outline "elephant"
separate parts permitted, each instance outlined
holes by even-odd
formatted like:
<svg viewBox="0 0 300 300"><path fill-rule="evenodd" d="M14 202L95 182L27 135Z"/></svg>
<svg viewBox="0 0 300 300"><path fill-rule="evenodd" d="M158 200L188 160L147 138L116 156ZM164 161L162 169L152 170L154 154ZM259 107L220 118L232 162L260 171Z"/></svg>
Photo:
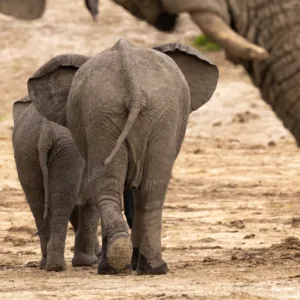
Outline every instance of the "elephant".
<svg viewBox="0 0 300 300"><path fill-rule="evenodd" d="M190 113L203 105L211 98L218 81L218 68L193 48L185 45L175 43L158 46L153 49L133 46L128 40L120 39L114 46L92 57L70 54L56 56L39 68L29 79L27 83L29 96L40 114L50 120L68 128L80 152L87 164L88 179L91 196L100 211L102 230L102 255L98 267L98 274L112 274L126 271L132 267L138 275L149 274L165 274L168 270L167 263L162 259L161 247L162 209L174 162L180 150ZM132 191L134 198L134 215L130 237L128 227L121 213L121 199L125 189Z"/></svg>
<svg viewBox="0 0 300 300"><path fill-rule="evenodd" d="M46 0L0 0L0 13L6 14L15 17L19 19L30 20L34 20L40 18L44 13L46 6ZM98 11L98 4L99 0L85 0L85 5L95 21L97 19Z"/></svg>
<svg viewBox="0 0 300 300"><path fill-rule="evenodd" d="M99 218L99 212L89 197L85 164L75 145L70 133L66 128L50 121L40 115L31 102L30 98L27 96L14 103L13 108L14 127L13 132L13 141L14 155L19 179L34 217L39 234L42 257L39 268L49 271L64 271L66 267L64 256L65 242L69 218L75 232L74 256L72 262L73 266L90 266L98 262L97 255L100 255L100 246L98 241L97 230Z"/></svg>
<svg viewBox="0 0 300 300"><path fill-rule="evenodd" d="M234 63L243 65L251 78L254 85L259 88L262 97L295 138L298 147L300 147L300 95L299 80L300 74L299 27L300 2L296 0L190 0L183 1L178 0L157 0L148 2L148 11L140 9L140 17L157 28L155 19L150 21L150 16L158 16L164 12L176 15L185 12L189 13L194 22L201 28L204 33L223 47L228 59ZM130 10L132 2L139 7L143 7L140 0L114 0L135 15L135 11Z"/></svg>

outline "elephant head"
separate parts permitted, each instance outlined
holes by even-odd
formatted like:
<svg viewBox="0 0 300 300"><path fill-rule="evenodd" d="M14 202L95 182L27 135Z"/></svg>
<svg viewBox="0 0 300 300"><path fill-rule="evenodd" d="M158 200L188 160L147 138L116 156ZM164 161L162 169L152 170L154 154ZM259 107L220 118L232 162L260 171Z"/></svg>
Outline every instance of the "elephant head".
<svg viewBox="0 0 300 300"><path fill-rule="evenodd" d="M66 107L69 92L74 76L78 69L90 58L80 55L70 54L56 56L38 69L35 73L28 81L28 90L30 98L37 109L44 117L63 126L67 126ZM218 80L218 68L198 52L189 46L173 43L155 47L154 50L158 51L173 59L185 77L190 89L191 99L191 112L197 109L206 103L211 97L216 87Z"/></svg>
<svg viewBox="0 0 300 300"><path fill-rule="evenodd" d="M46 0L0 0L0 13L10 15L19 19L30 20L34 20L40 18L43 14L45 10L46 4ZM99 0L85 0L85 5L95 20L98 13L98 4Z"/></svg>

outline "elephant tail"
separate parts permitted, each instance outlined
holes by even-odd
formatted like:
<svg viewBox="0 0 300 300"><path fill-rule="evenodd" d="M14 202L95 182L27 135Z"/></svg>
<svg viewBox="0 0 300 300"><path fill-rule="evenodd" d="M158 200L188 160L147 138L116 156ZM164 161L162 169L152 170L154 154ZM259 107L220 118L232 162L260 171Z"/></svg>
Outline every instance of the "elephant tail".
<svg viewBox="0 0 300 300"><path fill-rule="evenodd" d="M133 125L141 110L141 107L138 107L134 106L129 112L128 118L126 122L123 130L117 141L115 146L110 155L105 159L104 164L105 167L110 164L114 157L116 155L125 139L126 139Z"/></svg>
<svg viewBox="0 0 300 300"><path fill-rule="evenodd" d="M39 163L42 173L43 177L44 195L45 204L44 215L44 220L47 220L49 211L49 174L47 160L48 162L48 153L51 147L50 138L50 133L44 131L48 131L50 130L46 124L45 125L45 121L47 124L49 122L44 120L43 121L41 129L42 134L41 135L38 142L38 153Z"/></svg>

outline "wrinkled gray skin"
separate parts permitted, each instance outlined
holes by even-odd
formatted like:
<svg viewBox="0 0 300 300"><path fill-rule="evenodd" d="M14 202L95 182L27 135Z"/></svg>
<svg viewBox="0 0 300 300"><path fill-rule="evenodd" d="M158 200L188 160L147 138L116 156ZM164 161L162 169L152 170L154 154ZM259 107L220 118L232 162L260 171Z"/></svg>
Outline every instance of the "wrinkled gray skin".
<svg viewBox="0 0 300 300"><path fill-rule="evenodd" d="M269 58L264 60L258 61L254 59L242 59L231 53L233 49L229 44L224 43L225 49L229 59L236 63L241 63L248 72L252 79L254 84L259 88L264 99L272 108L283 123L290 131L295 138L299 147L300 147L300 66L300 26L299 22L300 8L300 4L299 0L184 0L156 0L153 2L160 2L161 7L158 11L158 4L154 4L145 11L141 10L143 14L142 18L146 20L151 20L150 24L155 24L157 21L150 19L154 15L158 15L163 11L173 14L179 14L184 12L188 12L192 18L204 31L207 35L216 40L211 29L202 27L205 25L202 19L205 13L209 13L215 16L220 17L226 26L248 41L259 46L263 49L267 50L269 54ZM113 0L118 3L126 2L125 8L129 8L134 4L142 8L141 0Z"/></svg>
<svg viewBox="0 0 300 300"><path fill-rule="evenodd" d="M49 119L69 128L76 144L87 163L91 196L96 202L101 214L103 244L102 255L98 269L98 273L110 273L121 272L129 268L132 259L132 266L137 268L137 274L163 274L167 272L167 266L161 256L161 233L162 209L173 165L181 146L190 112L197 109L209 100L216 87L218 76L218 69L190 47L178 44L168 44L152 49L134 47L128 42L122 39L113 47L91 58L78 55L62 55L54 58L39 69L28 81L28 89L30 97L40 113ZM128 233L128 227L122 216L121 204L124 187L134 189L134 216L131 239ZM135 252L132 258L132 244Z"/></svg>
<svg viewBox="0 0 300 300"><path fill-rule="evenodd" d="M13 16L19 19L34 20L40 18L43 14L45 10L46 6L46 0L0 0L0 13L1 13ZM98 13L98 4L99 0L85 0L85 4L87 8L91 14L94 20L96 20Z"/></svg>
<svg viewBox="0 0 300 300"><path fill-rule="evenodd" d="M101 253L97 235L97 227L99 219L99 213L89 198L87 191L87 179L84 170L85 164L76 147L70 133L67 129L48 120L40 115L27 96L14 103L13 113L14 119L13 141L14 153L19 179L34 217L39 233L42 257L39 268L49 271L60 271L66 268L64 257L64 252L68 221L70 220L76 234L74 251L73 266L87 266L95 264L97 260L96 254ZM79 190L81 195L80 206L76 206Z"/></svg>

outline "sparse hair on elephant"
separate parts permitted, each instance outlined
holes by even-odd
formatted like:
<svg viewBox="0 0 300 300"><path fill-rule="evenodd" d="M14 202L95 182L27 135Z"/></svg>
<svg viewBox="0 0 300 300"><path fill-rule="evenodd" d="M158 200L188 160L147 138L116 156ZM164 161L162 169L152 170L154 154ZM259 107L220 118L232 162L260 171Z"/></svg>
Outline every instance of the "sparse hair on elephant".
<svg viewBox="0 0 300 300"><path fill-rule="evenodd" d="M64 257L65 243L68 223L70 219L76 235L74 251L73 266L87 266L95 264L100 250L97 234L97 227L99 219L99 213L90 200L86 188L86 174L84 173L85 163L78 151L72 139L70 132L65 128L42 117L31 103L30 98L27 96L17 101L13 104L13 116L14 120L13 139L14 155L19 179L34 217L39 234L42 256L40 268L49 271L63 271L66 267ZM83 200L80 206L75 205L79 195Z"/></svg>
<svg viewBox="0 0 300 300"><path fill-rule="evenodd" d="M181 147L190 113L205 104L211 98L218 81L218 68L190 46L175 43L158 46L153 49L136 47L122 38L111 48L92 57L74 54L60 55L53 58L38 69L27 83L30 98L39 112L48 119L68 128L81 154L86 162L91 197L100 210L102 229L102 251L98 269L99 274L127 272L134 268L138 274L165 274L168 269L161 255L161 237L162 209L173 165ZM134 206L130 205L127 216L134 217L130 238L127 225L122 215L122 196L128 189L134 191L130 201ZM125 201L125 214L128 206Z"/></svg>
<svg viewBox="0 0 300 300"><path fill-rule="evenodd" d="M30 20L34 20L39 18L43 15L46 8L46 0L0 0L0 13L12 16L19 19ZM97 19L98 11L98 4L99 0L85 0L85 5L88 10L92 16L95 21Z"/></svg>
<svg viewBox="0 0 300 300"><path fill-rule="evenodd" d="M143 11L139 18L147 20L152 16L158 15L158 11L162 9L170 14L189 13L192 19L206 35L219 44L225 51L228 59L235 64L239 63L243 65L249 74L254 84L260 89L263 99L271 106L273 110L296 139L297 144L300 148L300 91L299 87L300 67L299 41L300 33L299 17L300 13L300 0L188 0L157 0L148 2L148 9ZM114 0L135 15L132 9L134 2L136 11L143 7L142 1L134 0Z"/></svg>

